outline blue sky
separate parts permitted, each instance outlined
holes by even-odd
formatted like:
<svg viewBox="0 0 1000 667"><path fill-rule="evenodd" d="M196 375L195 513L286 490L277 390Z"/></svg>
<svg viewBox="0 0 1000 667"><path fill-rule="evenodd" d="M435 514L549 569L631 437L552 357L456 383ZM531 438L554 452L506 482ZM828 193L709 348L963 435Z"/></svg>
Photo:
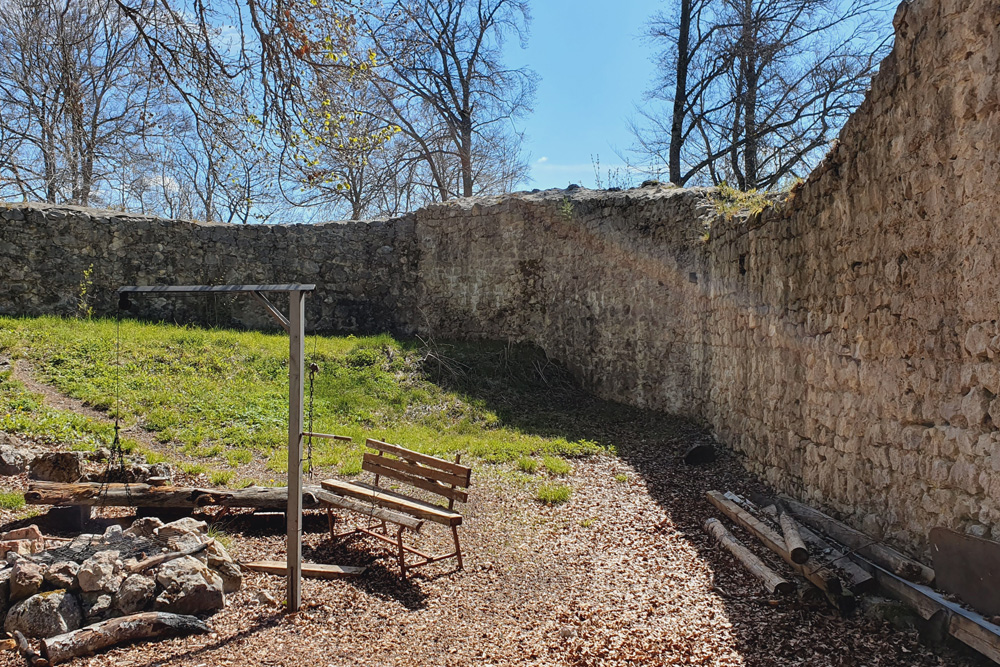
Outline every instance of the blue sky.
<svg viewBox="0 0 1000 667"><path fill-rule="evenodd" d="M594 188L595 176L592 158L600 157L602 179L607 180L607 169L622 165L614 149L626 149L632 140L626 124L653 77L652 56L655 48L643 39L644 26L648 18L657 11L668 6L663 0L543 0L531 2L532 20L527 50L513 45L508 46L508 63L529 65L540 77L533 113L520 122L527 134L525 149L531 154L532 182L521 187L536 188L564 187L571 182Z"/></svg>

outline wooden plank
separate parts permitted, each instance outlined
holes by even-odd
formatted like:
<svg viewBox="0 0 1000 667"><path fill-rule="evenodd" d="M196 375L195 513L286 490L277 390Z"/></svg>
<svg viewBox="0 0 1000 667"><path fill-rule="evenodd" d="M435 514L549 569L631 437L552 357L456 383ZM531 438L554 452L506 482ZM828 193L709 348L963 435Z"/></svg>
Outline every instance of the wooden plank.
<svg viewBox="0 0 1000 667"><path fill-rule="evenodd" d="M359 576L366 571L367 567L347 566L342 566L330 564L304 564L301 568L301 575L310 578L331 579L345 577ZM242 567L259 572L283 576L287 574L286 562L281 561L256 561L252 562L241 563Z"/></svg>
<svg viewBox="0 0 1000 667"><path fill-rule="evenodd" d="M462 524L462 515L445 508L383 489L378 488L359 482L348 483L337 480L325 480L320 483L324 489L342 495L346 495L363 500L377 503L381 506L412 515L423 519L450 526L456 526Z"/></svg>
<svg viewBox="0 0 1000 667"><path fill-rule="evenodd" d="M851 589L856 593L867 593L872 591L877 587L877 583L870 573L862 568L841 550L806 527L799 524L798 528L799 534L810 547L817 560L823 562L833 569L841 571L850 583Z"/></svg>
<svg viewBox="0 0 1000 667"><path fill-rule="evenodd" d="M787 513L780 513L778 519L782 530L782 534L791 557L794 562L800 564L805 563L809 558L809 552L799 534L797 523Z"/></svg>
<svg viewBox="0 0 1000 667"><path fill-rule="evenodd" d="M108 506L189 508L214 506L279 510L284 511L287 507L287 487L250 487L243 489L229 489L182 487L142 484L110 484L103 486L96 482L61 483L55 482L31 481L24 498L29 505L86 506L103 505ZM313 493L318 487L309 486L303 489L303 506L315 508L319 504Z"/></svg>
<svg viewBox="0 0 1000 667"><path fill-rule="evenodd" d="M394 458L370 453L364 453L364 460L373 462L379 465L412 475L425 478L447 484L468 487L468 475L457 475L449 471L435 469L431 467Z"/></svg>
<svg viewBox="0 0 1000 667"><path fill-rule="evenodd" d="M811 558L804 564L795 563L791 558L783 539L777 532L732 501L724 497L722 493L713 490L706 493L710 502L724 514L751 532L768 548L777 554L801 575L823 591L829 601L839 610L845 613L853 609L854 603L853 594L848 590L844 590L840 581L836 574Z"/></svg>
<svg viewBox="0 0 1000 667"><path fill-rule="evenodd" d="M366 458L363 462L363 469L374 474L391 478L407 484L445 497L467 503L468 493L460 489L453 489L433 480L429 480L424 477L407 474L393 467L383 465L381 461L392 460L387 457L380 457L365 453Z"/></svg>
<svg viewBox="0 0 1000 667"><path fill-rule="evenodd" d="M965 602L981 613L991 615L1000 615L1000 543L960 533L941 527L936 527L930 531L931 549L936 577L937 588L957 595Z"/></svg>
<svg viewBox="0 0 1000 667"><path fill-rule="evenodd" d="M419 532L424 521L414 517L353 499L335 494L325 490L320 490L315 492L320 501L340 508L350 510L360 514L404 526L415 532Z"/></svg>
<svg viewBox="0 0 1000 667"><path fill-rule="evenodd" d="M934 570L880 543L867 535L844 524L818 510L798 502L791 498L783 496L782 500L793 514L800 520L848 547L862 556L888 568L898 575L915 582L933 585L935 576Z"/></svg>
<svg viewBox="0 0 1000 667"><path fill-rule="evenodd" d="M460 486L469 487L471 474L471 468L433 456L417 452L398 446L372 439L367 439L366 445L377 450L392 454L406 460L449 471L466 479Z"/></svg>
<svg viewBox="0 0 1000 667"><path fill-rule="evenodd" d="M704 530L712 536L736 558L751 574L761 581L765 590L770 594L779 594L786 595L795 591L796 587L793 583L786 580L773 571L729 532L718 519L710 518L705 521Z"/></svg>
<svg viewBox="0 0 1000 667"><path fill-rule="evenodd" d="M945 613L948 618L947 628L950 634L996 663L1000 664L1000 626L988 621L979 614L965 609L960 605L946 599L928 586L908 581L876 563L860 556L853 555L858 564L875 578L883 591L913 607L921 617L926 620L939 613Z"/></svg>

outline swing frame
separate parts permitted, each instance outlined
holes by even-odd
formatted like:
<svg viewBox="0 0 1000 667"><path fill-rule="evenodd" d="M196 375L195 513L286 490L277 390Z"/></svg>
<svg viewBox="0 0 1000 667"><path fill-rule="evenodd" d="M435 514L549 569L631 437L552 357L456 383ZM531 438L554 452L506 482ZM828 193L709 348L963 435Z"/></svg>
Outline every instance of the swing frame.
<svg viewBox="0 0 1000 667"><path fill-rule="evenodd" d="M315 290L315 284L292 284L245 285L130 286L118 287L119 307L124 303L127 310L129 294L158 294L247 293L257 300L289 335L289 407L288 430L288 485L286 551L286 613L296 613L301 607L302 549L302 483L303 468L302 445L304 433L303 424L304 380L305 297L307 293ZM287 293L289 297L289 313L287 317L266 297L267 293Z"/></svg>

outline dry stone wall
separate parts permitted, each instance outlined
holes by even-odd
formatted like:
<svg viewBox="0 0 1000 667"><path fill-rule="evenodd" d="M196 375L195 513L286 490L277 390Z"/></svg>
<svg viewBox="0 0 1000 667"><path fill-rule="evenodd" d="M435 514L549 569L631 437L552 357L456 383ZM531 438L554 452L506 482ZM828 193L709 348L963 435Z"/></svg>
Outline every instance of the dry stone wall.
<svg viewBox="0 0 1000 667"><path fill-rule="evenodd" d="M603 397L699 418L745 458L746 465L780 490L825 507L870 533L920 554L932 527L941 525L1000 540L1000 305L995 286L1000 264L997 186L1000 178L1000 6L993 0L922 0L902 5L896 16L897 40L866 101L846 126L830 155L782 205L746 220L717 217L708 192L659 186L619 192L551 191L449 202L392 220L300 226L209 225L85 210L19 205L0 208L0 314L74 313L84 272L93 263L94 303L99 313L114 310L113 287L126 284L314 281L319 287L309 301L311 327L324 330L426 332L440 336L536 342ZM247 326L270 324L254 303L230 302L196 306L160 299L142 305L144 315Z"/></svg>

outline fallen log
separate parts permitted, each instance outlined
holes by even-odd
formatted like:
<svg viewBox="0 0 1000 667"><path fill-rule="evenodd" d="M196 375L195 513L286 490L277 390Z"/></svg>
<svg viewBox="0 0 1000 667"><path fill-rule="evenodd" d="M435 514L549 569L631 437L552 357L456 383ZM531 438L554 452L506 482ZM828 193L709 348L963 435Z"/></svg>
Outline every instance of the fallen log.
<svg viewBox="0 0 1000 667"><path fill-rule="evenodd" d="M768 548L778 555L809 581L823 591L828 601L842 613L847 613L854 608L854 596L850 590L844 588L837 574L811 558L801 565L792 560L782 537L775 530L717 491L709 491L706 495L711 503L725 515L751 532Z"/></svg>
<svg viewBox="0 0 1000 667"><path fill-rule="evenodd" d="M287 507L287 487L250 487L243 489L228 489L158 486L146 484L102 484L94 482L66 483L35 481L30 483L25 496L26 503L36 505L114 506L191 508L213 506L281 510ZM319 506L313 487L306 487L303 491L303 508L315 508Z"/></svg>
<svg viewBox="0 0 1000 667"><path fill-rule="evenodd" d="M330 564L302 564L301 571L303 577L327 579L356 576L363 574L367 568L363 566L342 566ZM283 561L256 561L241 563L241 566L249 570L283 576L287 575L287 564Z"/></svg>
<svg viewBox="0 0 1000 667"><path fill-rule="evenodd" d="M850 588L856 593L867 593L872 591L877 587L877 583L873 576L838 548L806 527L799 524L799 533L817 559L823 562L827 566L839 571L850 584Z"/></svg>
<svg viewBox="0 0 1000 667"><path fill-rule="evenodd" d="M736 558L752 575L759 579L768 593L786 595L796 591L796 586L779 575L770 568L733 536L723 525L720 521L714 518L710 518L705 521L704 530L712 536Z"/></svg>
<svg viewBox="0 0 1000 667"><path fill-rule="evenodd" d="M150 557L130 565L126 568L131 574L139 573L157 566L163 563L186 556L193 555L205 550L215 541L211 539L206 542L197 545L188 549L166 553Z"/></svg>
<svg viewBox="0 0 1000 667"><path fill-rule="evenodd" d="M778 519L786 546L793 561L798 564L805 563L809 558L809 552L804 543L799 533L798 526L794 520L787 513L780 513Z"/></svg>
<svg viewBox="0 0 1000 667"><path fill-rule="evenodd" d="M42 656L52 665L77 657L87 655L111 646L143 639L150 639L210 632L211 628L204 622L193 616L159 612L146 612L127 616L114 618L73 631L42 640L41 645Z"/></svg>
<svg viewBox="0 0 1000 667"><path fill-rule="evenodd" d="M841 543L855 552L905 579L933 586L935 575L932 569L876 541L867 535L844 524L821 512L787 497L782 497L783 502L798 519Z"/></svg>

